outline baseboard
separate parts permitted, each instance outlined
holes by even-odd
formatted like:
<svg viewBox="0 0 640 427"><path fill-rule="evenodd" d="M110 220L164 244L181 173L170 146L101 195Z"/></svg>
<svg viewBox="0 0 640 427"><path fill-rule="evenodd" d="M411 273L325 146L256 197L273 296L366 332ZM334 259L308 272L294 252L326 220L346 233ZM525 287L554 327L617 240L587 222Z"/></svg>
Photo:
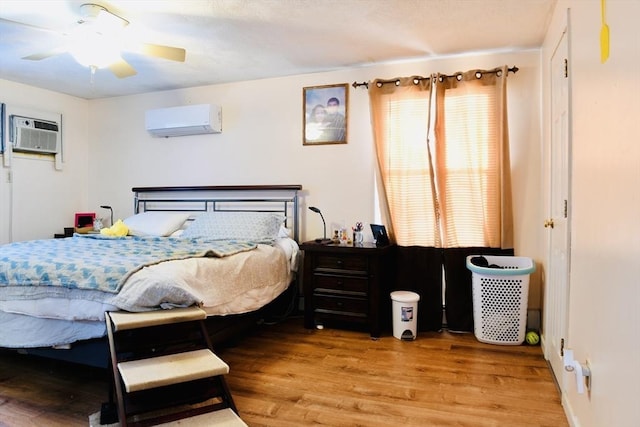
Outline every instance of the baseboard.
<svg viewBox="0 0 640 427"><path fill-rule="evenodd" d="M570 427L580 427L581 425L578 419L573 410L569 401L566 397L566 393L564 393L561 400L562 402L562 406L564 410L566 417Z"/></svg>

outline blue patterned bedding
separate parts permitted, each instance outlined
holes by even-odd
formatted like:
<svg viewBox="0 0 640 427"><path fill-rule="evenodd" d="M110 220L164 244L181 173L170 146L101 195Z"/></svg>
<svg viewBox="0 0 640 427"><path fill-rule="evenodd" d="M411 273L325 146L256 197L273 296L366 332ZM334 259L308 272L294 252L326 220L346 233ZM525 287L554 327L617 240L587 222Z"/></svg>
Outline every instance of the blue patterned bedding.
<svg viewBox="0 0 640 427"><path fill-rule="evenodd" d="M250 242L152 237L138 237L106 238L100 235L76 235L71 238L27 241L11 243L0 247L0 287L15 286L33 287L44 286L72 289L94 290L116 294L129 276L145 266L159 263L165 261L198 257L222 257L256 248L256 244Z"/></svg>

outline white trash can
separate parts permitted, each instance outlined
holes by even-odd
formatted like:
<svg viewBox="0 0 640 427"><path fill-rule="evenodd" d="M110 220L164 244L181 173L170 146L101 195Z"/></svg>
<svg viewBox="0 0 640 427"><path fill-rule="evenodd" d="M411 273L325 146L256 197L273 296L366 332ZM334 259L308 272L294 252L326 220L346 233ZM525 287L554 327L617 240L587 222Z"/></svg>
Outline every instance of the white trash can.
<svg viewBox="0 0 640 427"><path fill-rule="evenodd" d="M416 293L408 291L395 291L390 294L392 301L393 329L393 336L398 339L403 340L415 340L417 333L418 302L420 299L420 295Z"/></svg>

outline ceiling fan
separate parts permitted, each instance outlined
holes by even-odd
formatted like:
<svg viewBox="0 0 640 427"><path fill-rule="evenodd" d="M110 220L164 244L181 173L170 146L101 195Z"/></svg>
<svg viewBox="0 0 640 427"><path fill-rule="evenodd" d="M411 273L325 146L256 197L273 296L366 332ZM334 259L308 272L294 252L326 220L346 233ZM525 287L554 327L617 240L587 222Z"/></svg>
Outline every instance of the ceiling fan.
<svg viewBox="0 0 640 427"><path fill-rule="evenodd" d="M125 51L181 62L185 62L186 50L181 48L154 44L131 42L123 30L129 25L129 21L111 12L101 5L90 3L80 5L80 16L75 27L65 35L69 37L69 43L49 51L37 53L23 57L22 59L37 61L68 52L81 64L90 68L92 75L100 68L108 68L117 78L126 78L137 74L136 70L122 58L121 53Z"/></svg>

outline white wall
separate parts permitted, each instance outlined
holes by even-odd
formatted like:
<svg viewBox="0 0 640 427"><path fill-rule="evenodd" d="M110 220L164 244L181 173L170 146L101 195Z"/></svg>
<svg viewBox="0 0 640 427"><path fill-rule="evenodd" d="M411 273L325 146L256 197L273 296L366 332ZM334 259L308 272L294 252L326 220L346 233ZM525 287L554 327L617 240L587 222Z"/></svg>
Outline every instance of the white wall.
<svg viewBox="0 0 640 427"><path fill-rule="evenodd" d="M52 156L30 155L14 153L9 163L0 154L0 243L39 238L50 238L55 233L62 233L65 226L73 226L74 213L86 209L88 189L87 183L88 171L87 165L88 101L62 94L4 80L0 80L0 101L6 104L6 115L7 123L10 114L34 114L38 118L48 118L42 116L53 113L62 115L62 136L64 148L64 160L61 171L55 170Z"/></svg>
<svg viewBox="0 0 640 427"><path fill-rule="evenodd" d="M592 390L590 395L578 395L571 383L563 399L570 423L575 426L590 427L610 426L623 427L640 426L640 318L638 314L640 301L640 262L640 152L638 119L640 115L640 29L636 23L640 13L640 1L608 0L606 15L611 34L610 57L603 65L600 61L600 1L566 0L559 2L544 45L542 69L547 73L549 60L562 31L566 13L570 8L570 70L572 82L572 107L573 149L570 301L567 346L573 348L576 358L583 362L589 359L592 369ZM544 119L549 117L546 101Z"/></svg>

